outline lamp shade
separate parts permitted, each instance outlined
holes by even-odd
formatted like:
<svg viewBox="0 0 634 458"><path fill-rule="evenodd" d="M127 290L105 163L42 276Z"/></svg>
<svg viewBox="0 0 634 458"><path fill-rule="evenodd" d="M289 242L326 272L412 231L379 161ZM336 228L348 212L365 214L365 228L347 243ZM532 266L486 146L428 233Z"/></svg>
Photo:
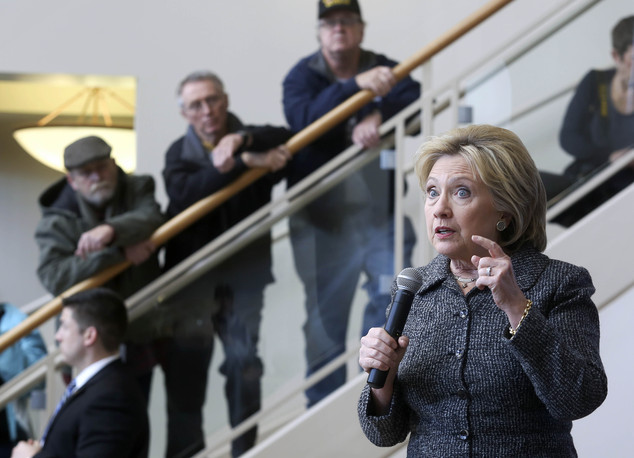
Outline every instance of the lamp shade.
<svg viewBox="0 0 634 458"><path fill-rule="evenodd" d="M46 126L28 127L16 130L13 134L15 139L26 152L40 162L49 167L62 172L66 172L63 158L65 149L68 145L81 138L93 135L100 137L112 147L111 157L115 159L117 164L127 173L133 172L136 167L136 133L133 128L90 126Z"/></svg>

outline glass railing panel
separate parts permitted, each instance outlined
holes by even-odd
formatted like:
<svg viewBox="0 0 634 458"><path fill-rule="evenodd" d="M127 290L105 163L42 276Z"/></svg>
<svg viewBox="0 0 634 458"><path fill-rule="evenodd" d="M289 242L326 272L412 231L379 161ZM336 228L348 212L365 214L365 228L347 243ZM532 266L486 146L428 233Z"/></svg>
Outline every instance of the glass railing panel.
<svg viewBox="0 0 634 458"><path fill-rule="evenodd" d="M18 373L11 376L6 375L12 371L10 367L11 362L5 358L3 362L3 376L7 378L2 382L2 399L0 410L3 417L7 419L5 424L6 440L3 444L2 450L10 452L12 443L30 438L39 439L49 421L51 414L65 387L65 380L60 370L56 369L55 366L61 367L61 360L55 355L56 350L48 348L49 354L42 356ZM6 356L14 358L13 364L20 359L16 354L15 349L11 347L6 350ZM19 341L16 345L21 345Z"/></svg>
<svg viewBox="0 0 634 458"><path fill-rule="evenodd" d="M366 270L371 266L376 271L380 265L383 271L374 285L381 294L375 296L377 317L371 325L382 325L390 296L390 288L395 275L392 257L385 255L393 250L391 244L393 179L390 171L380 170L378 158L320 198L324 206L317 204L275 224L271 249L273 281L264 288L262 315L259 330L258 353L264 368L261 383L262 400L268 400L290 391L305 379L307 366L305 329L308 323L317 327L311 335L327 343L314 358L339 354L343 348L356 349L364 327L364 316L369 299ZM204 410L204 426L207 437L229 428L227 400L224 392L227 379L220 372L226 353L216 333L214 354L208 371L207 398ZM165 391L161 369L155 371L151 396L152 453L163 454L166 435ZM217 277L227 274L222 265L205 274L200 289L189 298L217 296ZM242 259L245 271L235 290L254 281L253 246L249 246L231 256L231 260ZM329 317L327 322L319 323L319 314L312 315L308 322L306 310L306 291L313 292L318 290L324 299L322 305ZM309 402L302 392L290 401L290 407L281 407L282 414L272 413L283 418L285 409L300 413ZM341 369L348 378L360 370L354 361ZM412 227L408 219L406 239L411 252L414 248ZM419 185L412 186L408 177L408 195L415 195ZM331 339L331 333L338 325L340 329L339 339ZM335 293L330 290L333 284L341 286L345 293ZM336 310L344 310L349 303L349 313L333 314ZM178 301L176 296L165 301L161 306ZM315 237L323 237L316 251ZM299 277L300 268L306 284ZM233 308L242 306L235 300ZM337 206L344 210L337 215ZM321 282L319 289L313 281ZM233 345L240 346L239 338ZM343 240L342 233L350 236ZM417 203L412 206L417 212Z"/></svg>
<svg viewBox="0 0 634 458"><path fill-rule="evenodd" d="M413 251L411 266L417 267L427 264L433 257L436 253L428 240L427 232L425 223L424 206L424 195L421 189L418 178L415 173L414 166L415 157L416 153L424 141L426 136L422 133L416 134L418 135L405 137L404 145L403 158L406 172L405 177L406 182L405 193L403 197L403 210L404 214L412 223L416 237L416 244ZM410 267L405 265L402 267Z"/></svg>
<svg viewBox="0 0 634 458"><path fill-rule="evenodd" d="M9 435L4 439L7 440L0 445L0 450L10 453L10 444L15 444L15 441L24 440L34 437L39 438L48 420L45 408L46 397L44 384L40 384L25 394L16 398L0 409L0 415L7 419L4 423L4 432Z"/></svg>

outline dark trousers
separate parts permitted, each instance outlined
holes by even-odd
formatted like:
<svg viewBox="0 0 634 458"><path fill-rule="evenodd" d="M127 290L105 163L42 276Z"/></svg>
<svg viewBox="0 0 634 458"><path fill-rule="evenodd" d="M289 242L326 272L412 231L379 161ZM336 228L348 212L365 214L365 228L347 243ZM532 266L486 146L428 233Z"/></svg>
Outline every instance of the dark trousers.
<svg viewBox="0 0 634 458"><path fill-rule="evenodd" d="M318 221L310 206L290 217L290 233L296 270L304 286L307 318L304 326L307 375L311 375L344 352L350 312L357 285L362 272L366 274L368 281L364 286L369 296L369 302L365 309L362 327L365 332L372 326L382 326L385 322L385 312L390 300L390 287L394 277L394 225L391 219L384 218L378 221L363 207L347 212L334 224L321 224L325 220ZM309 407L315 404L346 382L346 367L342 366L306 391ZM406 220L405 237L406 251L405 262L408 267L415 240L415 234L410 221Z"/></svg>
<svg viewBox="0 0 634 458"><path fill-rule="evenodd" d="M225 390L231 427L236 426L259 410L261 405L261 381L263 366L258 354L259 329L263 304L263 287L249 288L247 284L237 289L226 283L214 286L208 282L212 275L206 275L189 289L187 296L198 290L194 295L200 298L202 294L213 297L214 306L199 308L183 315L180 321L174 322L174 336L156 343L156 354L165 376L165 387L167 395L168 431L166 457L190 457L205 447L202 409L205 402L209 368L214 348L214 331L223 344L225 359L219 370L226 377ZM237 457L255 445L258 428L254 426L232 442L232 456Z"/></svg>

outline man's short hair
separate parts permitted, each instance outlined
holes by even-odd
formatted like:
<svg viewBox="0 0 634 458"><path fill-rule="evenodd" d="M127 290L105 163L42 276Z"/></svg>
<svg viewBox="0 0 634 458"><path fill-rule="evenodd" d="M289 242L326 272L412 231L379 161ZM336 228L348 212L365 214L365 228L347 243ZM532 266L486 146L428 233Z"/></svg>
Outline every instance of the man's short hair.
<svg viewBox="0 0 634 458"><path fill-rule="evenodd" d="M62 306L70 309L74 320L76 321L81 332L92 326L97 330L98 336L105 350L112 353L117 350L123 341L126 333L128 323L127 310L122 299L110 289L100 287L79 292L71 296L62 299Z"/></svg>
<svg viewBox="0 0 634 458"><path fill-rule="evenodd" d="M224 93L224 85L222 81L215 73L205 70L200 70L191 73L184 78L179 84L177 90L178 102L180 107L184 106L183 105L182 97L182 91L184 86L189 83L193 82L204 81L209 81L216 86L217 89L222 93Z"/></svg>
<svg viewBox="0 0 634 458"><path fill-rule="evenodd" d="M634 37L634 16L630 16L622 19L616 24L612 30L612 46L621 58L624 54L627 51L628 47L633 45Z"/></svg>

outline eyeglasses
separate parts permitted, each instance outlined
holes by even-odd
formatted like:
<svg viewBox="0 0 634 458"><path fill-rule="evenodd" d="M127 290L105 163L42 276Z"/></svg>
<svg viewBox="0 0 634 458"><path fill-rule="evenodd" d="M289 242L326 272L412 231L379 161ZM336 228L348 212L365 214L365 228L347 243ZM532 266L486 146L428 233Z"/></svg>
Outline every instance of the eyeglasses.
<svg viewBox="0 0 634 458"><path fill-rule="evenodd" d="M215 108L223 99L223 95L212 95L202 99L196 100L184 107L185 111L192 113L200 113L203 109L204 106L206 106L210 109Z"/></svg>
<svg viewBox="0 0 634 458"><path fill-rule="evenodd" d="M319 20L319 27L329 29L334 29L337 25L341 25L343 27L349 27L356 24L362 23L361 19L357 17L351 16L353 17L328 18Z"/></svg>
<svg viewBox="0 0 634 458"><path fill-rule="evenodd" d="M71 170L70 169L70 173L73 178L78 179L87 180L94 174L102 175L107 170L112 162L112 158L107 158L105 159L97 160Z"/></svg>

